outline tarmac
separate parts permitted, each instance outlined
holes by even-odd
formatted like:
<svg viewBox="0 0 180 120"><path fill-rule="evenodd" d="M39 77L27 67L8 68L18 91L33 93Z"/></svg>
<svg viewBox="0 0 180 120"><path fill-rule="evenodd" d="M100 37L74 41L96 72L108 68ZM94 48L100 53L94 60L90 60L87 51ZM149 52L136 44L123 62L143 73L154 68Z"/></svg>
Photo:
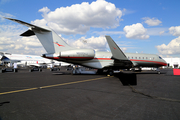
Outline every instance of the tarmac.
<svg viewBox="0 0 180 120"><path fill-rule="evenodd" d="M161 120L180 120L180 76L170 75L165 74L171 69L162 70L162 74L157 74L157 72L151 71L135 72L137 73L127 72L116 73L114 76L98 75L71 75L70 72L64 70L55 72L52 72L47 69L43 69L42 72L37 71L31 72L25 68L15 73L14 72L0 73L0 120Z"/></svg>

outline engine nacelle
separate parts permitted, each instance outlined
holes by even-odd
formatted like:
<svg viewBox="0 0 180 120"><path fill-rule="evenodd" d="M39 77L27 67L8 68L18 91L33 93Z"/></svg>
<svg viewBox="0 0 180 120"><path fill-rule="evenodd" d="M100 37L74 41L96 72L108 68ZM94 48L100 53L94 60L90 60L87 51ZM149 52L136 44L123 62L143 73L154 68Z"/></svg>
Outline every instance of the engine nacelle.
<svg viewBox="0 0 180 120"><path fill-rule="evenodd" d="M77 60L88 60L93 59L95 55L95 51L91 49L74 49L76 50L72 50L64 51L60 52L60 58L68 59Z"/></svg>
<svg viewBox="0 0 180 120"><path fill-rule="evenodd" d="M60 55L59 53L55 53L53 54L43 54L42 57L49 58L59 59Z"/></svg>
<svg viewBox="0 0 180 120"><path fill-rule="evenodd" d="M75 60L88 60L93 59L95 55L95 51L91 49L77 49L73 50L63 51L59 53L49 54L43 54L43 55L42 57L54 59L60 59Z"/></svg>

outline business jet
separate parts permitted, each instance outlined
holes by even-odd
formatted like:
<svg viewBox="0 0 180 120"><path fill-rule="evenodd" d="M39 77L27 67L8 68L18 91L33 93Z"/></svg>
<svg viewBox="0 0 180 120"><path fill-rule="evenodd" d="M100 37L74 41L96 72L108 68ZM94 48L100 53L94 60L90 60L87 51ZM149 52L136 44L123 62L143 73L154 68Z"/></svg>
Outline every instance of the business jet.
<svg viewBox="0 0 180 120"><path fill-rule="evenodd" d="M101 74L103 70L108 70L108 75L112 75L114 70L124 69L128 69L138 67L158 67L165 66L167 65L166 61L161 58L160 56L152 54L123 53L122 51L110 36L105 36L111 51L112 52L102 52L96 51L92 49L80 49L74 48L70 46L58 35L52 30L50 28L46 27L41 27L24 22L20 20L9 18L5 18L15 22L16 22L25 26L26 26L30 28L25 32L20 35L21 36L29 36L36 35L39 40L45 49L47 53L42 55L42 57L46 58L65 62L79 65L91 68L98 69L97 72Z"/></svg>
<svg viewBox="0 0 180 120"><path fill-rule="evenodd" d="M18 66L22 66L37 67L41 67L52 64L55 65L59 65L63 66L66 65L68 66L69 64L63 62L53 61L49 59L44 58L40 56L30 55L29 55L13 54L5 52L0 52L1 59L0 59L2 63L6 64L10 64L9 65L10 68L13 63L17 63Z"/></svg>

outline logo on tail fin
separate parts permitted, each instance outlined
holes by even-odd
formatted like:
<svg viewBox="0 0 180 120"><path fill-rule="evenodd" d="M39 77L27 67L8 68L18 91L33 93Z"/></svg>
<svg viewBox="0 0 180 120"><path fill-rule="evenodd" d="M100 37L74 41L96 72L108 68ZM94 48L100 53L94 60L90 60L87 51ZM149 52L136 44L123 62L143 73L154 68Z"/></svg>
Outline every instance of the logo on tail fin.
<svg viewBox="0 0 180 120"><path fill-rule="evenodd" d="M63 45L61 45L57 42L52 42L55 44L59 46L66 47Z"/></svg>

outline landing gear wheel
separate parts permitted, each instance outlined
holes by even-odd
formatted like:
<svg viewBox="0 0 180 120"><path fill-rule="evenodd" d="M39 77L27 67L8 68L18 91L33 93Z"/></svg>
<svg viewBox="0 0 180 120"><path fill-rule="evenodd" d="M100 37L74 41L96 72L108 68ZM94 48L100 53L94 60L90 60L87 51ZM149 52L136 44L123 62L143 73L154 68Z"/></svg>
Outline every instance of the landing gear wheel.
<svg viewBox="0 0 180 120"><path fill-rule="evenodd" d="M113 74L112 70L111 72L110 70L109 75L112 76Z"/></svg>
<svg viewBox="0 0 180 120"><path fill-rule="evenodd" d="M108 76L112 76L113 74L113 70L108 70Z"/></svg>

